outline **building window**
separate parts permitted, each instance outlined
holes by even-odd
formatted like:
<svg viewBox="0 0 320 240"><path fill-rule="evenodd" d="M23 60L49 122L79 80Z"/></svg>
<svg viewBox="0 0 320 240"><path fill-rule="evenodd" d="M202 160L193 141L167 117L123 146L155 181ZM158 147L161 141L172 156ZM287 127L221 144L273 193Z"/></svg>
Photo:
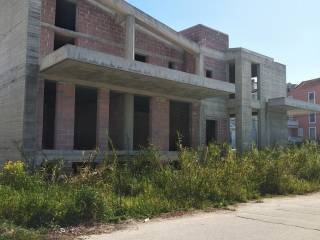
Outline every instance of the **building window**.
<svg viewBox="0 0 320 240"><path fill-rule="evenodd" d="M308 92L308 102L313 103L315 103L315 92Z"/></svg>
<svg viewBox="0 0 320 240"><path fill-rule="evenodd" d="M74 150L91 150L96 148L96 142L97 120L97 89L84 87L76 86L75 91L75 105L74 136Z"/></svg>
<svg viewBox="0 0 320 240"><path fill-rule="evenodd" d="M76 13L76 5L75 3L70 1L71 0L57 0L56 3L56 10L55 25L59 27L67 29L73 31L75 31Z"/></svg>
<svg viewBox="0 0 320 240"><path fill-rule="evenodd" d="M235 83L235 63L229 63L229 79L228 79L230 83Z"/></svg>
<svg viewBox="0 0 320 240"><path fill-rule="evenodd" d="M316 127L309 127L309 139L316 140Z"/></svg>
<svg viewBox="0 0 320 240"><path fill-rule="evenodd" d="M147 62L147 56L139 54L135 54L135 61L144 62L144 63Z"/></svg>
<svg viewBox="0 0 320 240"><path fill-rule="evenodd" d="M176 65L175 62L169 61L168 66L169 69L176 69Z"/></svg>
<svg viewBox="0 0 320 240"><path fill-rule="evenodd" d="M206 77L208 78L212 78L212 71L210 70L206 70Z"/></svg>
<svg viewBox="0 0 320 240"><path fill-rule="evenodd" d="M303 130L305 129L301 128L298 128L298 137L303 137L304 135L304 131Z"/></svg>
<svg viewBox="0 0 320 240"><path fill-rule="evenodd" d="M260 96L259 89L260 73L259 74L260 69L260 65L258 64L251 64L251 76L252 94L252 99L255 100L259 100L259 94Z"/></svg>
<svg viewBox="0 0 320 240"><path fill-rule="evenodd" d="M316 114L314 113L310 113L309 116L309 123L316 123Z"/></svg>
<svg viewBox="0 0 320 240"><path fill-rule="evenodd" d="M209 145L210 143L214 143L217 139L217 122L214 120L206 120L206 144Z"/></svg>
<svg viewBox="0 0 320 240"><path fill-rule="evenodd" d="M54 143L55 127L56 105L56 83L51 81L46 80L44 86L44 95L43 116L43 120L42 145L42 149L54 149Z"/></svg>

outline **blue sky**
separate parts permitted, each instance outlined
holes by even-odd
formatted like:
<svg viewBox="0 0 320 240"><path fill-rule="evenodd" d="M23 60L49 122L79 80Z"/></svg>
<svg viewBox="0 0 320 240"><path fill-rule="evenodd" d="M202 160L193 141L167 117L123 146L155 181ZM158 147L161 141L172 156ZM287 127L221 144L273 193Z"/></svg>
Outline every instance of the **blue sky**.
<svg viewBox="0 0 320 240"><path fill-rule="evenodd" d="M210 0L127 0L130 3L178 31L197 24L201 23L208 26L228 34L230 39L230 47L243 47L266 55L272 57L277 61L287 65L287 82L299 83L304 80L320 77L320 0Z"/></svg>

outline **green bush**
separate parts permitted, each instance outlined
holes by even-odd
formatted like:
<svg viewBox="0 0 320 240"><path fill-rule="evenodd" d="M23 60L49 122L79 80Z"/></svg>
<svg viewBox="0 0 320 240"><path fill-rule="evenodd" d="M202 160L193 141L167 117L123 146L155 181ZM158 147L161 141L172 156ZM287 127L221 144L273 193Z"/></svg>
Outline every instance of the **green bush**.
<svg viewBox="0 0 320 240"><path fill-rule="evenodd" d="M42 239L41 236L41 234L37 231L16 226L12 224L10 224L6 222L2 222L1 224L0 222L0 240L38 240Z"/></svg>
<svg viewBox="0 0 320 240"><path fill-rule="evenodd" d="M103 218L105 206L104 202L102 198L98 192L91 188L87 187L81 189L76 192L74 199L74 206L76 211L76 215L80 223L83 222L90 222L101 221Z"/></svg>

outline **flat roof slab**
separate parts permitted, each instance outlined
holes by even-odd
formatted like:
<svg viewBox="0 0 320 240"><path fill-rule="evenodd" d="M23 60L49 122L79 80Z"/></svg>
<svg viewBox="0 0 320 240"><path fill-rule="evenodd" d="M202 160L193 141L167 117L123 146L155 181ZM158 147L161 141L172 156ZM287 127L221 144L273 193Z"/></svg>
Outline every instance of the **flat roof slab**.
<svg viewBox="0 0 320 240"><path fill-rule="evenodd" d="M41 76L46 79L61 81L72 82L76 83L79 81L96 82L103 83L107 85L124 87L132 89L142 90L155 93L202 100L207 98L235 93L235 85L230 83L218 80L205 78L200 76L179 71L156 66L150 64L129 60L123 58L70 45L67 45L50 54L43 59L40 65Z"/></svg>
<svg viewBox="0 0 320 240"><path fill-rule="evenodd" d="M285 110L291 115L300 115L307 114L311 112L320 112L320 106L319 104L315 104L299 100L289 97L283 97L279 98L269 99L268 104L268 108L273 109Z"/></svg>

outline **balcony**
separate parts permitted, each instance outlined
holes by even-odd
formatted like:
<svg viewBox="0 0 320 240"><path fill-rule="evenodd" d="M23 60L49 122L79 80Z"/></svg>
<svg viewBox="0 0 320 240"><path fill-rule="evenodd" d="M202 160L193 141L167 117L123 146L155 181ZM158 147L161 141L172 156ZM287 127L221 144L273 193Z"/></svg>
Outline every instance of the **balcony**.
<svg viewBox="0 0 320 240"><path fill-rule="evenodd" d="M303 138L301 137L295 137L289 136L288 139L289 143L294 144L298 144L303 142Z"/></svg>
<svg viewBox="0 0 320 240"><path fill-rule="evenodd" d="M290 119L289 117L288 122L288 128L298 128L299 127L299 123L298 120L294 119Z"/></svg>
<svg viewBox="0 0 320 240"><path fill-rule="evenodd" d="M129 91L130 89L144 93L152 93L171 96L181 97L185 97L199 100L217 96L227 96L235 93L235 84L221 81L179 71L156 66L149 64L126 59L119 57L70 45L66 45L45 57L42 61L40 68L41 76L45 79L68 82L92 86L108 87L114 89Z"/></svg>

